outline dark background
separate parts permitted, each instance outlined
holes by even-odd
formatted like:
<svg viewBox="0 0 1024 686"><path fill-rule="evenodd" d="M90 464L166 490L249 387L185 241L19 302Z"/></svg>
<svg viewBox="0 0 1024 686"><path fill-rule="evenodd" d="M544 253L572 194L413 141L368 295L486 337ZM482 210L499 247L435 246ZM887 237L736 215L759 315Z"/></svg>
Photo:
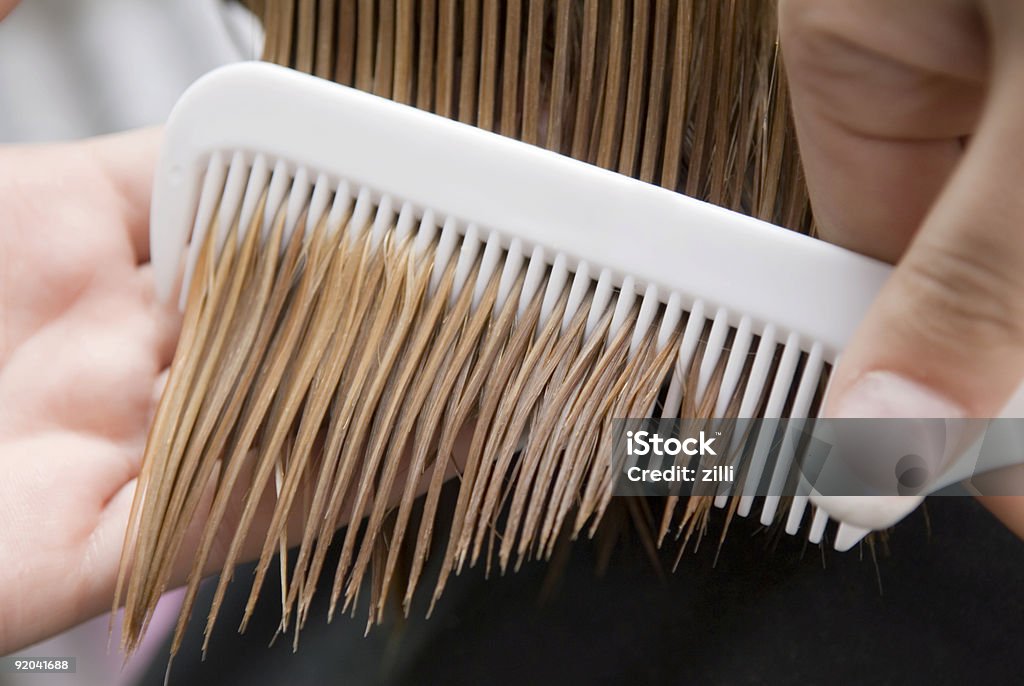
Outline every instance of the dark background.
<svg viewBox="0 0 1024 686"><path fill-rule="evenodd" d="M479 567L452 579L431 620L422 619L431 584L420 587L420 604L405 623L391 622L364 635L366 603L355 613L326 624L327 587L301 635L298 653L292 654L290 634L266 647L277 626L280 611L277 589L267 583L256 617L243 637L234 632L247 596L250 567L239 569L226 601L205 662L200 662L201 630L213 590L209 584L200 596L184 647L173 665L170 684L640 684L910 684L1021 683L1024 642L1024 544L1001 526L975 500L965 497L932 498L891 533L887 548L875 561L867 547L842 554L764 529L745 519L734 520L720 552L715 549L725 514L715 511L709 534L696 552L687 549L677 570L660 578L638 544L619 548L605 574L596 575L597 552L593 543L577 543L554 587L548 564L528 564L518 573L487 580ZM166 662L162 656L148 671L144 684L162 684ZM669 570L678 545L668 543L662 561Z"/></svg>

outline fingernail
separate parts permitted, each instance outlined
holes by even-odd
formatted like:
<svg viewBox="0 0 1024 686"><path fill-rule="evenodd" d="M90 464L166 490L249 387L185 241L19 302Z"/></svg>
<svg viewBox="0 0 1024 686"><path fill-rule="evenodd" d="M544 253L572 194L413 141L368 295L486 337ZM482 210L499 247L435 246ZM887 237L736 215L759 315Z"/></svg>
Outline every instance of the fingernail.
<svg viewBox="0 0 1024 686"><path fill-rule="evenodd" d="M841 395L829 400L826 416L832 418L936 418L947 419L962 418L967 416L961 407L942 395L916 382L895 373L886 371L873 371L863 375Z"/></svg>
<svg viewBox="0 0 1024 686"><path fill-rule="evenodd" d="M837 439L827 465L835 476L817 489L824 497L817 504L842 520L862 527L877 528L890 525L914 508L925 490L946 468L950 450L947 420L964 418L965 413L956 403L917 382L889 371L873 371L863 375L840 395L830 398L826 410L827 418L854 421L833 423L833 436Z"/></svg>

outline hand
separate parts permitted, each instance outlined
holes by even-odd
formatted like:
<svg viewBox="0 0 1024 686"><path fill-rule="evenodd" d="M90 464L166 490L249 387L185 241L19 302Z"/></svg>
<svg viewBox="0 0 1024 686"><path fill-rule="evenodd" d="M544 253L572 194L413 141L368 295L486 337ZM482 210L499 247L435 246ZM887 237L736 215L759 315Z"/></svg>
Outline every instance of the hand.
<svg viewBox="0 0 1024 686"><path fill-rule="evenodd" d="M158 378L171 361L179 319L173 309L156 303L148 252L148 205L158 131L150 130L74 144L0 148L0 475L0 655L109 609L134 485L154 403Z"/></svg>
<svg viewBox="0 0 1024 686"><path fill-rule="evenodd" d="M1024 378L1024 93L1024 4L1017 0L862 0L781 0L779 21L783 54L790 83L798 136L815 214L823 238L898 265L836 369L826 415L838 417L996 417ZM986 498L988 506L1024 537L1024 497Z"/></svg>
<svg viewBox="0 0 1024 686"><path fill-rule="evenodd" d="M148 130L77 143L0 149L0 359L0 655L7 654L110 609L124 537L148 430L178 338L180 318L175 305L157 302L149 256L149 198L160 131ZM230 502L203 572L219 571L223 564L242 511L244 489L239 489L237 501ZM206 520L200 514L191 522L170 580L171 588L185 581ZM274 510L274 492L267 488L252 524L252 532L266 532ZM239 561L257 558L263 547L263 535L247 536ZM207 512L214 492L212 480L197 511ZM292 540L302 535L301 517L288 522ZM455 448L464 454L470 436L464 434ZM248 467L239 482L248 483Z"/></svg>

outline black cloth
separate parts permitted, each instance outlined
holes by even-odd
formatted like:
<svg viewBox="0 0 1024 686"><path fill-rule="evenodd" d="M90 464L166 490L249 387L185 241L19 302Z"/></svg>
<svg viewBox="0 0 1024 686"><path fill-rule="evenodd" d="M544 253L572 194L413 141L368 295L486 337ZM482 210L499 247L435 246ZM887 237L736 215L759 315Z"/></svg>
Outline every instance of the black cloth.
<svg viewBox="0 0 1024 686"><path fill-rule="evenodd" d="M596 575L597 551L589 541L576 544L555 589L551 589L548 565L527 563L520 572L485 580L482 569L471 569L452 579L432 618L422 619L432 586L425 583L410 620L376 627L365 638L365 602L353 618L344 616L325 623L331 569L293 655L290 634L266 647L277 626L280 608L274 583L265 588L257 613L245 636L235 633L248 592L251 566L237 570L204 663L200 661L203 621L213 590L209 584L201 594L184 646L174 664L170 683L192 685L459 684L899 684L1021 683L1024 672L1024 545L969 497L929 498L927 518L921 509L896 528L876 562L867 549L841 554L781 534L766 532L750 520L734 520L720 552L716 544L725 514L716 511L708 535L697 551L686 551L677 570L660 579L638 545L618 549L604 575ZM142 679L145 685L162 683L166 661L162 656ZM670 568L678 546L668 544L663 561Z"/></svg>

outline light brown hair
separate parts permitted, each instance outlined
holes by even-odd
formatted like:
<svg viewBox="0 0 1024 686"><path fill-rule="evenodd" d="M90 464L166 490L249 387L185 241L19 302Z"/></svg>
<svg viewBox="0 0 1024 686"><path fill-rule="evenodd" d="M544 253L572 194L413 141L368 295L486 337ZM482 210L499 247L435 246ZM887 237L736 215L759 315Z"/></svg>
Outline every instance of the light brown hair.
<svg viewBox="0 0 1024 686"><path fill-rule="evenodd" d="M285 241L285 209L268 216L271 234L260 243L264 204L244 232L214 223L207 233L188 296L181 340L152 430L131 518L115 603L125 601L124 648L135 648L194 521L204 522L172 651L177 651L212 549L230 522L225 564L206 626L210 629L249 534L256 534L260 556L243 627L277 553L282 591L282 631L303 626L336 528L347 522L331 589L331 611L352 609L365 583L372 591L369 622L379 621L391 596L408 607L432 550L443 555L435 601L452 571L480 562L506 570L529 558L550 558L563 538L597 534L619 507L651 554L671 530L688 540L705 532L712 495L668 500L659 520L643 499L610 499L610 420L661 411L670 416L711 416L728 359L736 358L745 370L761 344L774 361L784 345L751 337L731 356L736 330L709 344L713 314L689 313L675 323L660 304L646 333L632 340L645 299L627 291L602 294L594 275L566 275L549 265L532 293L524 263L509 297L499 303L500 268L473 293L489 248L474 245L465 279L456 279L456 260L435 264L445 231L410 233L407 212L358 197L335 199L342 211L306 221ZM516 138L799 230L809 231L810 220L777 52L773 3L754 0L699 1L639 0L269 0L251 3L265 18L266 59ZM460 480L452 521L437 518L441 486L454 475ZM678 351L687 326L701 334L691 356L680 367ZM723 402L734 415L745 388L745 372ZM290 569L284 551L297 544L299 556ZM582 302L569 302L575 282L584 287ZM711 377L707 390L697 387L701 369ZM262 507L273 514L254 529Z"/></svg>

